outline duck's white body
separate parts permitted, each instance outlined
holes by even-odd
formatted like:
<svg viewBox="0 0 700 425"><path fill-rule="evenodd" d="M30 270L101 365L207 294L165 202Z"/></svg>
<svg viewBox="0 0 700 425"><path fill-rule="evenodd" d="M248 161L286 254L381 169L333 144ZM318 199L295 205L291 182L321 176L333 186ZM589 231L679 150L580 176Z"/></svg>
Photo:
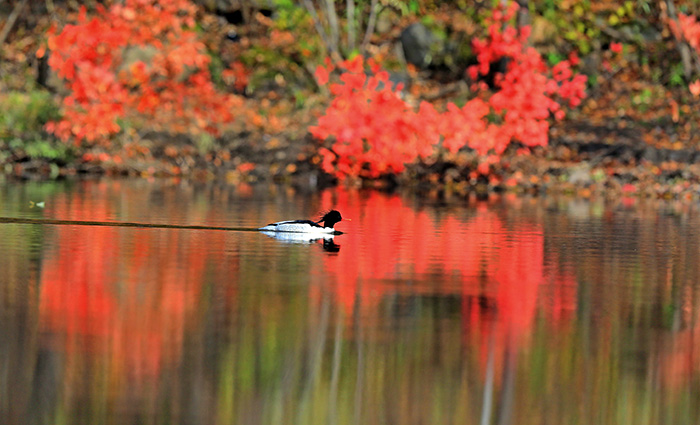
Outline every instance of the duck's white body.
<svg viewBox="0 0 700 425"><path fill-rule="evenodd" d="M261 233L267 236L283 242L296 243L313 243L320 240L327 241L333 241L335 235L327 233L312 233L290 232L279 232L262 230Z"/></svg>
<svg viewBox="0 0 700 425"><path fill-rule="evenodd" d="M262 231L273 232L279 232L302 233L324 235L335 234L336 230L332 227L324 227L312 222L308 220L291 220L289 221L283 221L270 224L258 229Z"/></svg>
<svg viewBox="0 0 700 425"><path fill-rule="evenodd" d="M289 220L272 223L258 229L264 232L299 233L310 235L338 235L343 233L335 230L333 226L343 218L338 211L332 210L324 214L320 221L315 222L310 220Z"/></svg>

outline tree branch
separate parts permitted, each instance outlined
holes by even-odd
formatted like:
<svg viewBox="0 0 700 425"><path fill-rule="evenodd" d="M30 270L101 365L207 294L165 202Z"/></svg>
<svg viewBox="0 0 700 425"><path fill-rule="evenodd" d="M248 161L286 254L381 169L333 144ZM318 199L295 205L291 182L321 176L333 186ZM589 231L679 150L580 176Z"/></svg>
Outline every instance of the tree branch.
<svg viewBox="0 0 700 425"><path fill-rule="evenodd" d="M16 3L14 8L7 20L0 34L0 53L1 55L1 50L10 32L18 18L20 14L26 5L29 0L21 0L20 2Z"/></svg>
<svg viewBox="0 0 700 425"><path fill-rule="evenodd" d="M331 46L328 35L325 30L317 12L311 0L302 0L304 5L308 12L311 16L316 30L319 35L326 46L328 50L331 50Z"/></svg>
<svg viewBox="0 0 700 425"><path fill-rule="evenodd" d="M348 37L348 49L351 51L355 49L356 45L355 20L355 4L354 0L346 0L346 13Z"/></svg>
<svg viewBox="0 0 700 425"><path fill-rule="evenodd" d="M362 43L360 49L361 54L365 54L367 44L369 43L370 39L374 32L376 23L376 19L378 11L377 4L379 0L371 0L371 8L368 23Z"/></svg>
<svg viewBox="0 0 700 425"><path fill-rule="evenodd" d="M330 30L330 40L332 44L332 51L337 52L339 51L339 27L338 23L337 14L335 8L334 0L326 0L326 9L327 19L329 24Z"/></svg>

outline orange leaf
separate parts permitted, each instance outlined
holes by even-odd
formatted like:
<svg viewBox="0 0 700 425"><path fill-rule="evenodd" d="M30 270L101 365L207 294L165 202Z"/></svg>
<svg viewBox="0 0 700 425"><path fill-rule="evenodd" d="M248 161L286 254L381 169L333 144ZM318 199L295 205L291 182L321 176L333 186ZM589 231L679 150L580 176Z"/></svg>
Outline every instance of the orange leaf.
<svg viewBox="0 0 700 425"><path fill-rule="evenodd" d="M700 96L700 80L697 80L695 81L689 85L689 89L691 93L694 97L696 97Z"/></svg>

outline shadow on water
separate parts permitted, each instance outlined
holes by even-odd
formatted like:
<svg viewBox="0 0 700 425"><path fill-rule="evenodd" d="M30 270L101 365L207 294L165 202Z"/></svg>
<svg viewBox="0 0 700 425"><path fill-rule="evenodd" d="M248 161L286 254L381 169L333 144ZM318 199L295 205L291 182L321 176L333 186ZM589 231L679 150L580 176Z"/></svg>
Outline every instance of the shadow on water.
<svg viewBox="0 0 700 425"><path fill-rule="evenodd" d="M505 197L481 202L442 202L437 199L338 189L310 195L279 188L234 187L161 182L100 181L0 186L0 217L0 233L0 415L7 424L37 423L384 424L698 423L700 387L699 215L695 205L645 203L628 199L615 203ZM331 207L354 219L337 225L345 234L332 238L290 240L254 232L209 231L252 228L284 218L313 217ZM29 201L44 201L45 209L28 209ZM118 222L128 226L80 224Z"/></svg>

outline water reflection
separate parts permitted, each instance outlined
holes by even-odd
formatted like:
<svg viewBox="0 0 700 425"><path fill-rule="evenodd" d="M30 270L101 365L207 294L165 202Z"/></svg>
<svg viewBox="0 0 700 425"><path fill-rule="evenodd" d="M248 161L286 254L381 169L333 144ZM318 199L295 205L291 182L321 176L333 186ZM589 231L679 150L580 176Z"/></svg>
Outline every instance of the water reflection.
<svg viewBox="0 0 700 425"><path fill-rule="evenodd" d="M335 235L311 235L302 233L286 232L279 232L261 231L261 233L282 243L299 244L315 244L320 243L324 251L332 253L336 253L340 251L340 245L335 243Z"/></svg>
<svg viewBox="0 0 700 425"><path fill-rule="evenodd" d="M335 207L354 219L337 225L345 234L321 240L283 241L253 232L0 224L0 321L0 416L8 423L302 423L306 424L385 423L696 423L700 413L695 400L700 394L698 264L698 210L685 204L647 205L505 198L482 202L442 202L440 198L387 195L376 192L335 190L305 196L288 189L118 181L6 186L0 189L0 213L7 215L83 220L111 220L251 227L287 216L307 216ZM43 210L25 208L30 197L46 202Z"/></svg>

